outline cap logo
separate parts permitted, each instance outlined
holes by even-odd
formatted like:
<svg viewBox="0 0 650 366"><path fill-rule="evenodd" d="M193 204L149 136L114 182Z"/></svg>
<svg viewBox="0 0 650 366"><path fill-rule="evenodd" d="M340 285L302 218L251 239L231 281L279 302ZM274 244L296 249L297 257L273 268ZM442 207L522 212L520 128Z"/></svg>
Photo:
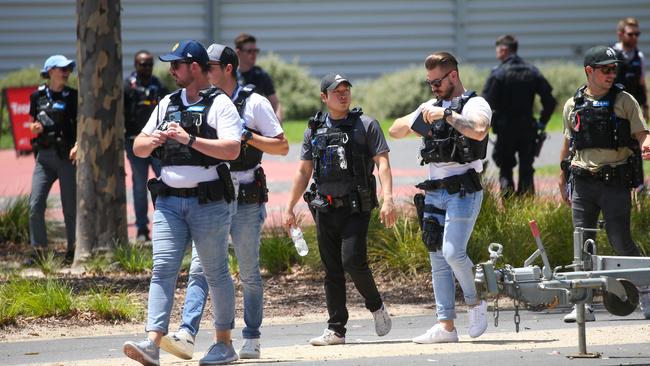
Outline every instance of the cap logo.
<svg viewBox="0 0 650 366"><path fill-rule="evenodd" d="M341 75L337 74L335 77L335 81L339 81L343 79L344 79Z"/></svg>
<svg viewBox="0 0 650 366"><path fill-rule="evenodd" d="M615 51L611 48L607 48L606 53L607 55L611 57L615 57L616 56Z"/></svg>
<svg viewBox="0 0 650 366"><path fill-rule="evenodd" d="M179 47L179 43L176 43L172 48L172 52L173 52Z"/></svg>
<svg viewBox="0 0 650 366"><path fill-rule="evenodd" d="M186 55L186 57L191 58L193 57L191 53L188 52Z"/></svg>

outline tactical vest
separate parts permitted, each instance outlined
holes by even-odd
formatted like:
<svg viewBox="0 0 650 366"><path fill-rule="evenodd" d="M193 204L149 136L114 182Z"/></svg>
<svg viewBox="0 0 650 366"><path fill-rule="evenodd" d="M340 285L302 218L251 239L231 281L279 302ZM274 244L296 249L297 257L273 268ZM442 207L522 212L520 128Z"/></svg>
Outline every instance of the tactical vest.
<svg viewBox="0 0 650 366"><path fill-rule="evenodd" d="M128 80L131 96L126 114L125 125L127 131L127 135L136 136L142 130L159 101L162 96L161 93L160 85L155 82L153 76L148 86L138 85L137 75L131 75Z"/></svg>
<svg viewBox="0 0 650 366"><path fill-rule="evenodd" d="M577 150L592 148L617 149L620 147L629 147L632 142L630 123L627 119L619 118L614 112L614 106L617 95L624 89L620 84L615 84L609 91L605 97L599 100L592 100L585 97L585 93L586 85L579 88L573 98L575 105L571 116L572 120L572 125L571 132L573 147Z"/></svg>
<svg viewBox="0 0 650 366"><path fill-rule="evenodd" d="M336 127L327 125L327 115L320 112L309 120L309 126L311 130L311 142L313 164L314 168L313 177L319 193L323 195L335 197L342 197L360 189L370 190L374 193L374 179L371 179L368 173L368 164L370 164L365 147L354 141L354 128L364 127L360 121L363 111L359 108L354 108L349 112L346 120L338 123Z"/></svg>
<svg viewBox="0 0 650 366"><path fill-rule="evenodd" d="M31 141L35 150L54 147L61 151L61 155L68 155L64 150L69 150L74 143L73 136L65 136L64 124L70 122L66 120L66 109L71 107L66 104L66 99L58 100L53 100L50 89L45 85L41 85L38 89L38 98L36 104L36 120L42 124L44 131ZM64 96L71 91L65 87L63 91Z"/></svg>
<svg viewBox="0 0 650 366"><path fill-rule="evenodd" d="M421 157L421 165L432 163L455 162L462 164L485 158L487 150L488 137L486 136L483 140L479 141L470 138L462 134L455 129L443 119L432 123L431 134L423 137L420 153ZM459 97L453 99L449 108L455 112L460 114L467 101L476 95L475 91L467 91ZM442 107L442 100L439 100L433 105Z"/></svg>
<svg viewBox="0 0 650 366"><path fill-rule="evenodd" d="M231 171L245 171L254 168L261 163L263 152L260 150L242 141L240 148L240 153L237 159L229 163ZM254 91L255 85L250 84L240 88L236 99L233 102L237 109L240 116L243 121L245 107L247 100ZM259 131L248 128L245 129L260 135Z"/></svg>
<svg viewBox="0 0 650 366"><path fill-rule="evenodd" d="M210 139L218 139L217 130L208 125L207 116L214 100L219 95L224 92L217 88L211 88L199 93L202 99L198 102L190 106L185 106L180 98L181 93L180 89L172 94L163 119L157 126L157 129L164 131L170 122L178 122L184 130L190 134L200 137ZM153 156L160 159L162 166L180 165L201 166L207 167L217 165L223 161L207 155L169 138L166 142L154 150Z"/></svg>
<svg viewBox="0 0 650 366"><path fill-rule="evenodd" d="M617 76L615 82L623 84L627 92L634 96L639 104L644 105L646 102L646 95L640 83L642 72L642 61L638 50L635 48L633 58L629 60L626 60L621 50L617 50L619 60L623 61L618 66Z"/></svg>

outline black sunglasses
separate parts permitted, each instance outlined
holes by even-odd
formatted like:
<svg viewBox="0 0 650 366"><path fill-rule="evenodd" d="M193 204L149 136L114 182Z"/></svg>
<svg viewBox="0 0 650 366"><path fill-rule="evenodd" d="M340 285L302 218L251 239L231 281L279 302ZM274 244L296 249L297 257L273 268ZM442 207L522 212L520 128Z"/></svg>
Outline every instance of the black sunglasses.
<svg viewBox="0 0 650 366"><path fill-rule="evenodd" d="M615 66L602 66L598 67L595 67L595 69L602 70L600 71L604 74L615 74L617 71L617 67Z"/></svg>
<svg viewBox="0 0 650 366"><path fill-rule="evenodd" d="M153 62L142 62L140 63L136 64L141 67L153 67Z"/></svg>
<svg viewBox="0 0 650 366"><path fill-rule="evenodd" d="M442 77L438 79L430 80L427 79L424 81L428 86L433 87L440 87L442 83L442 81L448 77L453 70L451 70L448 72Z"/></svg>
<svg viewBox="0 0 650 366"><path fill-rule="evenodd" d="M639 37L641 33L639 32L628 32L625 34L629 37L636 36L634 37Z"/></svg>
<svg viewBox="0 0 650 366"><path fill-rule="evenodd" d="M171 67L174 71L175 70L179 68L181 64L190 64L193 62L191 61L172 61L171 63Z"/></svg>

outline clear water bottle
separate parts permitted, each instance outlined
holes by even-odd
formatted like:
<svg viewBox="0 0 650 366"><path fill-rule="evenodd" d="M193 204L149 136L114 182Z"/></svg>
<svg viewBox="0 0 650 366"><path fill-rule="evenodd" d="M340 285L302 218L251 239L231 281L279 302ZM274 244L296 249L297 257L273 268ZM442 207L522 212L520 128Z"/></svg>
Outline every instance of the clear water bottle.
<svg viewBox="0 0 650 366"><path fill-rule="evenodd" d="M292 226L290 230L291 237L297 252L301 256L306 256L309 250L308 246L303 236L302 230L298 227Z"/></svg>

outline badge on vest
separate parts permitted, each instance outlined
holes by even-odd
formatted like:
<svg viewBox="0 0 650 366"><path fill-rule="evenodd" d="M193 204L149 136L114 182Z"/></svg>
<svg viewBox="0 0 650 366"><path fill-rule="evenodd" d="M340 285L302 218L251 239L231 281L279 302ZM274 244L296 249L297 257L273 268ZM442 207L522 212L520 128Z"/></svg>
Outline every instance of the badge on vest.
<svg viewBox="0 0 650 366"><path fill-rule="evenodd" d="M205 110L205 106L195 105L196 106L191 106L187 108L187 111L192 112L203 112Z"/></svg>
<svg viewBox="0 0 650 366"><path fill-rule="evenodd" d="M53 103L52 108L56 110L65 110L65 106L66 106L65 102L57 101Z"/></svg>
<svg viewBox="0 0 650 366"><path fill-rule="evenodd" d="M609 100L597 100L599 101L595 101L591 104L595 107L609 107L610 103L609 104Z"/></svg>

